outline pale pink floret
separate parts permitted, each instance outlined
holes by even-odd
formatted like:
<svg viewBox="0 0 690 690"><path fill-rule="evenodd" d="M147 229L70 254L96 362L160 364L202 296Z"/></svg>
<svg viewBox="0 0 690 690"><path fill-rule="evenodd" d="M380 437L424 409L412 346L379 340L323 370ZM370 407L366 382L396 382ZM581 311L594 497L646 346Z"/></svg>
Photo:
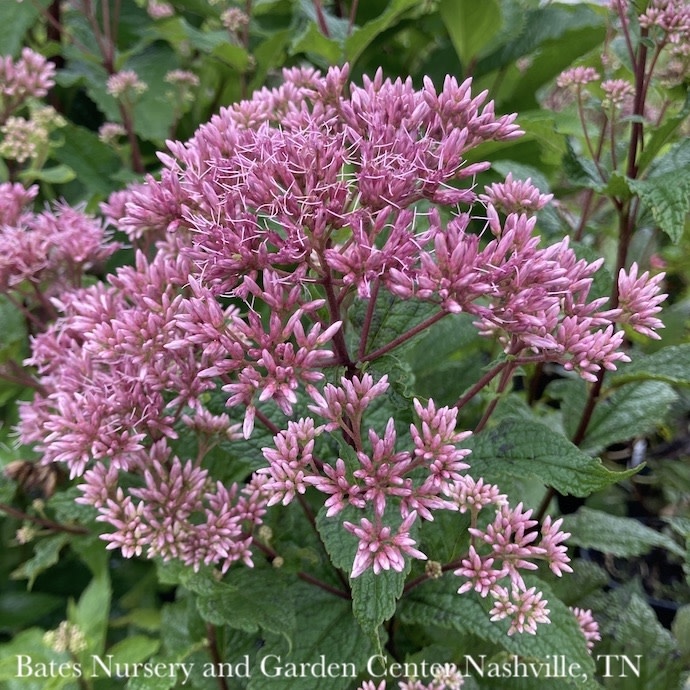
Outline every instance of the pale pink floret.
<svg viewBox="0 0 690 690"><path fill-rule="evenodd" d="M350 578L356 578L371 567L376 575L383 570L392 570L402 572L405 566L404 553L414 558L426 560L427 556L413 546L417 543L409 535L409 531L418 515L413 511L401 524L394 535L390 526L376 525L364 517L357 526L349 522L343 522L344 528L360 539Z"/></svg>
<svg viewBox="0 0 690 690"><path fill-rule="evenodd" d="M491 203L505 213L535 212L545 207L553 197L553 194L542 194L539 189L532 184L531 177L523 181L513 179L512 173L508 173L504 182L495 183L485 188L485 194L480 194L478 198L484 203Z"/></svg>
<svg viewBox="0 0 690 690"><path fill-rule="evenodd" d="M492 567L494 563L495 559L490 557L483 557L478 554L474 546L470 546L469 550L468 557L462 560L462 566L453 572L455 576L467 578L467 582L458 589L458 593L461 594L471 590L478 592L482 597L486 597L495 586L498 581L506 575L506 570Z"/></svg>
<svg viewBox="0 0 690 690"><path fill-rule="evenodd" d="M564 532L560 530L563 521L562 517L552 522L551 517L547 516L542 523L541 532L542 538L538 546L545 551L544 557L549 564L550 569L559 577L565 572L573 572L572 567L569 565L570 559L567 554L567 549L562 543L571 536L570 533Z"/></svg>
<svg viewBox="0 0 690 690"><path fill-rule="evenodd" d="M585 638L587 647L590 653L597 641L601 640L601 636L598 623L594 618L591 610L575 607L570 609L575 616L582 632Z"/></svg>
<svg viewBox="0 0 690 690"><path fill-rule="evenodd" d="M557 87L564 88L574 86L580 87L600 78L599 74L594 68L579 66L568 69L561 73L557 79Z"/></svg>
<svg viewBox="0 0 690 690"><path fill-rule="evenodd" d="M667 295L661 293L661 285L666 273L659 273L652 277L647 271L638 277L638 264L633 262L628 273L623 268L620 272L618 279L619 305L623 313L619 321L630 325L633 329L642 334L658 340L661 336L655 331L665 325L654 315L661 311L661 303L666 299Z"/></svg>
<svg viewBox="0 0 690 690"><path fill-rule="evenodd" d="M513 586L509 594L508 588L497 586L492 594L496 603L490 612L492 621L497 621L509 618L511 623L507 635L518 633L536 634L537 625L541 623L549 623L549 610L541 592L537 592L535 587L529 589Z"/></svg>

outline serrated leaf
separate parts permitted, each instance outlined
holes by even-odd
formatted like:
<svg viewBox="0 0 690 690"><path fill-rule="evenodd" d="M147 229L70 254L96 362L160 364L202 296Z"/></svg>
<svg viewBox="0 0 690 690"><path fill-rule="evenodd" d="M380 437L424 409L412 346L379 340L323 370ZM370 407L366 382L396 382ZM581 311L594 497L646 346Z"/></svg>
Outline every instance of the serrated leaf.
<svg viewBox="0 0 690 690"><path fill-rule="evenodd" d="M406 357L410 364L416 376L421 379L432 374L440 365L456 356L459 357L459 351L479 338L477 328L473 325L474 317L468 314L462 313L448 315L425 331L414 343Z"/></svg>
<svg viewBox="0 0 690 690"><path fill-rule="evenodd" d="M199 596L197 604L200 615L207 621L216 625L227 625L250 633L260 630L268 631L284 636L288 642L292 644L295 625L295 604L290 586L290 580L277 570L265 568L251 570L244 567L230 572L225 582L217 583L212 592Z"/></svg>
<svg viewBox="0 0 690 690"><path fill-rule="evenodd" d="M300 677L290 677L286 670L288 664L294 664L299 673L300 663L314 664L323 658L325 664L346 662L353 665L356 675L364 670L367 660L374 652L372 642L353 618L350 602L334 596L318 588L300 583L294 587L295 599L300 602L296 615L296 623L293 647L288 657L285 640L274 635L268 636L254 665L255 669L248 686L250 690L302 690L343 690L352 687L353 676L346 672L340 672L331 677L326 674L313 673ZM277 665L282 665L284 671L274 676ZM260 665L263 658L265 666Z"/></svg>
<svg viewBox="0 0 690 690"><path fill-rule="evenodd" d="M368 570L355 579L351 580L353 601L352 605L353 613L365 633L375 634L383 623L391 619L396 612L397 602L402 594L406 578L411 568L411 561L407 560L403 572L389 571L383 571L375 575L372 570Z"/></svg>
<svg viewBox="0 0 690 690"><path fill-rule="evenodd" d="M584 453L559 433L538 422L521 419L505 419L496 427L469 438L464 443L473 450L468 459L471 473L499 484L502 477L532 477L562 493L583 497L634 474L636 470L621 472L613 472L604 467L600 460Z"/></svg>
<svg viewBox="0 0 690 690"><path fill-rule="evenodd" d="M620 517L586 507L581 507L575 515L565 515L563 529L571 533L570 543L584 548L588 548L615 556L626 557L638 556L648 553L654 547L664 548L682 557L685 553L672 538L648 527L635 519Z"/></svg>
<svg viewBox="0 0 690 690"><path fill-rule="evenodd" d="M411 560L407 558L404 572L383 571L377 575L370 569L355 578L350 578L353 602L352 606L354 615L364 631L374 633L384 621L389 620L395 613L397 601L402 593L406 577L411 567ZM334 565L347 573L351 572L357 550L358 542L357 538L343 528L343 521L349 521L358 524L362 518L368 516L364 511L349 506L335 517L326 518L326 509L322 507L316 518L316 526ZM388 506L382 520L394 530L398 528L402 520L397 509Z"/></svg>
<svg viewBox="0 0 690 690"><path fill-rule="evenodd" d="M685 226L686 218L690 210L690 169L680 169L643 180L629 180L629 187L650 211L656 223L671 239L675 243L680 242Z"/></svg>
<svg viewBox="0 0 690 690"><path fill-rule="evenodd" d="M617 388L612 395L602 398L595 408L584 439L580 444L581 450L593 454L597 453L609 445L644 435L654 430L664 419L672 403L677 399L677 395L668 384L657 381L642 381ZM584 382L577 380L558 380L549 385L548 392L561 400L563 423L567 435L572 437L577 429L587 397L587 390Z"/></svg>
<svg viewBox="0 0 690 690"><path fill-rule="evenodd" d="M479 55L483 48L488 45L501 27L502 17L499 3L495 0L485 0L481 3L474 0L442 0L439 6L439 10L454 47L461 61L465 66Z"/></svg>
<svg viewBox="0 0 690 690"><path fill-rule="evenodd" d="M45 538L35 544L34 551L34 555L13 572L11 576L14 579L28 579L27 588L31 589L37 577L43 572L58 562L60 552L65 545L70 542L70 536L64 533L60 533L53 536Z"/></svg>
<svg viewBox="0 0 690 690"><path fill-rule="evenodd" d="M429 303L416 300L403 300L396 297L387 291L381 290L377 297L376 304L369 329L366 350L369 354L390 343L437 312L438 307ZM355 329L360 332L364 324L369 301L357 300L351 308L348 315ZM414 337L404 343L405 346L415 341Z"/></svg>
<svg viewBox="0 0 690 690"><path fill-rule="evenodd" d="M528 586L536 585L537 589L543 591L550 613L551 624L539 625L536 635L523 634L507 635L508 621L491 622L489 612L490 604L473 594L457 594L459 580L447 574L442 579L426 582L413 590L403 599L400 610L401 619L408 624L436 625L446 629L475 635L484 640L497 644L508 652L519 655L523 661L534 660L548 661L558 655L565 655L566 664L572 663L579 664L579 671L586 680L579 676L559 678L559 682L580 688L598 688L593 679L594 663L586 648L585 640L573 615L565 605L556 598L545 584L533 578L529 578Z"/></svg>
<svg viewBox="0 0 690 690"><path fill-rule="evenodd" d="M594 412L585 437L580 447L589 453L597 453L609 445L645 434L655 429L664 419L670 407L677 399L677 394L668 384L657 381L646 381L625 386L606 399L599 402Z"/></svg>
<svg viewBox="0 0 690 690"><path fill-rule="evenodd" d="M517 4L521 20L518 34L502 44L497 42L495 51L480 62L477 69L484 73L495 70L514 62L521 57L532 54L538 57L546 46L559 45L565 50L572 41L566 39L566 35L587 31L594 41L604 26L604 18L590 7L579 3L571 7L558 3L525 10L525 5ZM588 50L587 43L578 47L584 51ZM553 67L558 70L558 64Z"/></svg>
<svg viewBox="0 0 690 690"><path fill-rule="evenodd" d="M690 386L690 343L665 347L650 355L637 355L630 364L621 365L611 380L611 384L615 386L632 381L654 380L676 385Z"/></svg>
<svg viewBox="0 0 690 690"><path fill-rule="evenodd" d="M569 182L575 186L595 189L595 191L602 192L605 186L593 162L589 159L577 153L574 148L571 140L567 139L567 149L562 161L563 170L567 176Z"/></svg>
<svg viewBox="0 0 690 690"><path fill-rule="evenodd" d="M160 676L152 676L148 677L142 674L129 678L126 686L127 690L170 690L171 688L178 687L178 680L182 680L178 676L177 669L174 672L161 674ZM162 664L168 666L172 663L175 663L170 657L161 655L150 658L150 663L153 665Z"/></svg>
<svg viewBox="0 0 690 690"><path fill-rule="evenodd" d="M241 72L245 71L249 68L250 62L250 57L246 50L240 46L235 45L228 43L222 43L213 50L212 55L233 68Z"/></svg>
<svg viewBox="0 0 690 690"><path fill-rule="evenodd" d="M644 655L651 650L663 657L669 657L675 650L675 644L668 630L664 629L659 622L652 608L639 594L633 593L624 606L621 614L614 623L615 628L614 635L618 640L626 643L633 651L637 651Z"/></svg>
<svg viewBox="0 0 690 690"><path fill-rule="evenodd" d="M616 171L613 171L609 177L606 185L602 191L603 194L610 197L615 197L621 200L626 200L630 198L632 194L628 178Z"/></svg>

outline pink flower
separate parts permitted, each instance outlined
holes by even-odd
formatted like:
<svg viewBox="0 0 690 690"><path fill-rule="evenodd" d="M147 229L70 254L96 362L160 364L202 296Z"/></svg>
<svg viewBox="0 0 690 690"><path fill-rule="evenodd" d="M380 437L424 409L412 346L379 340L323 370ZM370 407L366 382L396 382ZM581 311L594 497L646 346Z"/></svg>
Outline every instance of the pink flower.
<svg viewBox="0 0 690 690"><path fill-rule="evenodd" d="M633 263L628 274L623 268L620 272L618 279L619 305L623 314L619 321L628 324L636 331L655 339L661 338L656 330L664 327L663 322L654 315L661 311L660 303L666 299L667 294L660 294L661 290L660 286L665 276L663 272L651 277L648 271L638 277L638 263Z"/></svg>
<svg viewBox="0 0 690 690"><path fill-rule="evenodd" d="M571 610L575 616L582 632L585 638L587 647L590 653L597 641L601 640L601 636L598 623L594 618L591 611L587 609L582 609L577 607L573 608L571 606Z"/></svg>
<svg viewBox="0 0 690 690"><path fill-rule="evenodd" d="M409 530L416 519L417 515L414 511L403 520L395 535L389 526L375 525L366 518L362 518L359 527L347 521L343 523L344 528L360 539L350 578L356 578L371 567L375 575L384 570L403 571L405 564L403 553L418 559L426 560L426 556L420 551L414 548L415 542L409 535Z"/></svg>
<svg viewBox="0 0 690 690"><path fill-rule="evenodd" d="M536 628L539 623L549 623L549 610L541 592L537 592L535 588L526 589L513 586L510 595L505 587L496 587L493 594L496 600L494 607L490 611L492 621L497 621L510 617L511 623L507 635L518 633L536 634Z"/></svg>
<svg viewBox="0 0 690 690"><path fill-rule="evenodd" d="M490 557L481 557L477 552L473 546L470 546L467 558L462 560L462 566L458 569L454 571L454 575L466 578L469 580L458 589L459 594L472 590L478 592L482 597L486 597L491 591L499 580L507 574L505 570L492 568L495 559Z"/></svg>
<svg viewBox="0 0 690 690"><path fill-rule="evenodd" d="M570 537L570 533L559 531L563 521L561 517L552 523L551 516L547 516L543 521L541 529L542 538L538 546L545 551L544 558L548 561L550 569L559 577L565 572L572 572L572 567L569 566L570 559L567 555L567 548L561 543Z"/></svg>
<svg viewBox="0 0 690 690"><path fill-rule="evenodd" d="M553 194L542 194L531 182L531 177L524 181L513 179L512 173L508 173L504 182L496 183L484 188L486 193L477 197L484 203L490 203L505 213L535 212L543 208L553 198Z"/></svg>
<svg viewBox="0 0 690 690"><path fill-rule="evenodd" d="M0 112L0 122L4 121L9 115L23 105L28 98L42 98L54 84L55 66L44 57L25 46L22 50L21 57L16 61L10 56L0 56L0 104L2 108Z"/></svg>
<svg viewBox="0 0 690 690"><path fill-rule="evenodd" d="M557 87L564 88L574 86L582 86L587 84L600 78L599 74L594 68L579 66L578 67L570 68L561 73L557 79Z"/></svg>

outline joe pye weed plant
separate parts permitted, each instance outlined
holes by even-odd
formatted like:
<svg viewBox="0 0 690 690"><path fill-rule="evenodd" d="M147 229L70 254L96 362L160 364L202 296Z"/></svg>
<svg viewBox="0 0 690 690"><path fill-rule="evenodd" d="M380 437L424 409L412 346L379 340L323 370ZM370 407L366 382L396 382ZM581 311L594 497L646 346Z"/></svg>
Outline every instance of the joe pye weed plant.
<svg viewBox="0 0 690 690"><path fill-rule="evenodd" d="M552 683L598 688L593 647L614 653L617 632L597 625L601 568L574 558L570 543L623 555L654 545L685 553L669 535L612 521L588 507L563 518L554 496L584 498L631 478L640 467L616 472L596 457L610 444L651 432L676 396L671 386L690 382L688 345L676 343L647 356L635 351L660 338L666 276L635 242L658 226L678 242L688 208L686 142L673 140L688 115L673 86L662 83L685 57L690 15L680 2L651 2L644 12L618 1L611 8L604 66L577 65L561 74L545 101L565 122L563 200L516 170L490 179L486 152L515 146L525 133L516 114L502 115L471 79L390 79L381 71L351 82L348 67L284 69L281 83L219 110L185 142L171 139L158 157L163 169L111 194L95 216L60 202L37 213L30 205L40 190L9 180L0 185L2 293L30 325L31 349L21 369L10 352L0 373L33 392L19 403L18 437L50 478L31 475L22 461L8 465L6 474L25 489L62 485L53 498L20 508L2 504L10 516L31 518L16 539L30 543L40 527L50 532L18 574L33 580L67 544L94 574L91 583L47 641L27 632L23 643L45 659L63 659L91 669L90 658L110 651L118 662L229 664L272 657L306 668L323 658L352 665L357 673L326 678L190 676L195 687L250 687L415 688L497 687L492 679L463 677L463 655L547 661L563 654L577 671ZM157 618L145 593L112 604L128 634L109 647L106 625L112 589L105 550L120 564L137 558L144 573L177 592ZM123 119L102 133L102 138L128 136L134 171L144 171L131 114L147 86L136 73L112 68L106 85ZM459 666L433 678L371 678L371 658L393 662L430 660ZM133 259L97 281L92 273L130 247ZM659 416L630 431L649 408L629 401L658 395ZM4 649L0 677L10 679L15 654L26 654L17 643ZM40 93L52 85L53 67L44 63ZM112 687L87 675L78 681L85 687ZM152 687L145 678L129 678L128 688ZM581 190L574 206L567 195L573 181ZM672 527L683 536L688 527L679 516ZM190 72L174 79L198 87ZM645 607L638 617L656 631ZM544 687L542 680L528 678L525 687Z"/></svg>

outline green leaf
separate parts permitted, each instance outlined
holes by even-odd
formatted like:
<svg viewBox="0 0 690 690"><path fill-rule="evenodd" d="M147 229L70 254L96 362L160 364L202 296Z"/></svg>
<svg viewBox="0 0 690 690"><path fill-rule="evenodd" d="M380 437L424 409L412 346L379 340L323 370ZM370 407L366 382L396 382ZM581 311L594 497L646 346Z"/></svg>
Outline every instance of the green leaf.
<svg viewBox="0 0 690 690"><path fill-rule="evenodd" d="M649 433L655 429L664 419L671 405L677 398L677 394L668 384L657 381L643 381L638 383L633 383L615 389L613 394L602 397L595 408L584 439L580 445L582 451L595 454L610 445ZM587 397L587 389L583 381L573 379L556 381L549 385L548 393L561 400L561 411L566 434L572 438L577 428ZM617 379L611 378L614 386Z"/></svg>
<svg viewBox="0 0 690 690"><path fill-rule="evenodd" d="M42 618L63 605L62 599L57 596L41 592L11 591L0 592L0 630L9 631L28 627L28 625Z"/></svg>
<svg viewBox="0 0 690 690"><path fill-rule="evenodd" d="M564 530L571 533L569 543L616 556L624 557L637 556L648 553L653 547L662 547L682 557L684 552L673 539L644 525L635 519L618 517L582 506L575 514L564 516Z"/></svg>
<svg viewBox="0 0 690 690"><path fill-rule="evenodd" d="M370 354L383 346L392 342L398 337L406 333L429 317L438 312L438 307L429 303L416 300L403 300L386 291L380 290L376 300L376 304L369 328L366 352ZM357 332L361 332L364 325L369 301L357 299L349 311L349 317ZM404 342L403 346L416 341L414 337Z"/></svg>
<svg viewBox="0 0 690 690"><path fill-rule="evenodd" d="M16 635L11 642L0 646L0 686L5 690L60 690L64 688L75 689L78 679L74 666L67 653L59 653L47 647L43 642L44 629L32 628ZM59 668L61 664L65 664L62 677L58 673L50 674L51 663L54 668Z"/></svg>
<svg viewBox="0 0 690 690"><path fill-rule="evenodd" d="M17 307L10 302L6 295L0 294L0 362L5 362L9 359L16 359L20 358L27 338L27 334L25 321L21 313Z"/></svg>
<svg viewBox="0 0 690 690"><path fill-rule="evenodd" d="M468 460L473 474L499 484L503 477L531 477L563 493L583 497L632 475L637 471L613 472L604 467L600 460L584 453L560 434L538 422L521 419L504 419L496 427L469 438L465 444L473 450Z"/></svg>
<svg viewBox="0 0 690 690"><path fill-rule="evenodd" d="M690 657L690 604L686 604L678 609L674 618L672 625L672 630L679 645L681 653L686 657Z"/></svg>
<svg viewBox="0 0 690 690"><path fill-rule="evenodd" d="M291 55L295 55L303 53L309 55L315 55L323 58L330 63L338 64L342 59L342 48L339 43L325 36L320 30L316 23L312 21L308 23L304 31L297 35L291 45L290 50Z"/></svg>
<svg viewBox="0 0 690 690"><path fill-rule="evenodd" d="M226 625L252 633L260 629L282 635L290 644L293 639L295 624L295 605L290 586L290 580L278 570L269 568L253 569L241 568L230 572L223 583L216 583L212 592L199 596L197 607L202 618L216 625Z"/></svg>
<svg viewBox="0 0 690 690"><path fill-rule="evenodd" d="M466 66L481 53L484 47L491 44L491 40L498 32L502 23L502 19L499 3L495 0L484 0L480 2L473 0L442 0L439 6L439 10L454 47L463 65Z"/></svg>
<svg viewBox="0 0 690 690"><path fill-rule="evenodd" d="M405 570L399 573L394 571L383 571L376 576L371 569L350 580L352 590L353 612L362 629L368 633L374 633L384 621L389 620L395 613L397 601L402 594L405 579L411 568L411 560L407 559ZM362 518L368 515L363 511L349 506L335 517L326 518L326 510L323 506L316 517L316 526L334 565L347 573L351 572L357 550L358 542L356 537L344 529L343 522L348 521L358 524ZM402 520L397 509L387 508L382 520L394 530L398 528Z"/></svg>
<svg viewBox="0 0 690 690"><path fill-rule="evenodd" d="M62 549L70 540L70 536L64 533L60 533L53 536L48 537L36 543L34 550L34 555L11 574L13 579L28 579L27 588L31 589L37 577L43 572L58 562L59 554Z"/></svg>
<svg viewBox="0 0 690 690"><path fill-rule="evenodd" d="M612 387L632 381L654 380L674 385L690 386L690 343L665 347L650 355L637 354L631 363L620 366L610 381Z"/></svg>
<svg viewBox="0 0 690 690"><path fill-rule="evenodd" d="M68 609L68 617L70 621L78 626L84 634L88 646L82 656L87 659L90 654L102 654L104 650L109 617L112 592L108 572L105 570L93 578L82 594L77 604L70 602Z"/></svg>
<svg viewBox="0 0 690 690"><path fill-rule="evenodd" d="M17 55L24 44L23 39L27 31L36 24L40 12L50 4L50 0L40 0L36 2L20 2L12 1L0 3L0 43L2 55Z"/></svg>
<svg viewBox="0 0 690 690"><path fill-rule="evenodd" d="M655 381L647 381L628 385L618 390L611 396L599 402L594 412L581 448L588 452L597 453L609 445L652 432L664 420L671 406L679 398L674 390L666 383Z"/></svg>
<svg viewBox="0 0 690 690"><path fill-rule="evenodd" d="M52 167L39 170L28 170L22 173L21 177L30 181L36 180L46 182L50 184L65 184L75 179L76 175L75 171L67 165L62 164Z"/></svg>
<svg viewBox="0 0 690 690"><path fill-rule="evenodd" d="M571 8L559 3L525 10L524 4L516 2L520 16L520 33L501 45L497 42L495 51L480 62L478 68L482 74L498 69L514 62L521 57L532 54L538 58L545 50L553 46L561 46L567 60L572 61L572 57L566 53L574 48L586 53L593 43L603 37L605 23L603 15L595 11L592 7L579 3ZM576 36L581 32L587 32L591 39L572 46L567 45L573 42L569 35ZM553 67L555 76L561 68L559 63L555 63Z"/></svg>
<svg viewBox="0 0 690 690"><path fill-rule="evenodd" d="M244 72L249 68L250 60L249 55L245 49L239 46L228 43L222 43L215 48L211 54L226 64L240 72Z"/></svg>
<svg viewBox="0 0 690 690"><path fill-rule="evenodd" d="M496 40L496 50L478 62L475 72L477 76L501 69L505 74L501 81L499 106L502 112L522 112L539 107L536 96L539 90L580 57L593 50L599 50L606 33L605 13L595 10L583 2L569 7L561 3L551 3L547 6L534 9L526 9L523 3L519 3L517 11L522 13L519 23L522 30L516 38L510 36L508 41L502 45ZM513 63L520 57L528 57L526 69L518 70ZM501 7L509 0L502 0Z"/></svg>
<svg viewBox="0 0 690 690"><path fill-rule="evenodd" d="M288 656L285 639L269 634L253 665L254 671L248 686L250 690L344 690L353 686L353 680L366 666L366 662L374 652L372 642L356 622L352 615L351 603L312 586L300 583L293 587L295 600L300 602L296 615L296 624L293 647ZM295 676L299 671L301 663L313 664L322 660L327 667L331 662L339 665L332 678L326 671L323 675L317 672L308 673L304 676ZM276 667L283 666L282 672L276 675ZM296 669L291 677L288 672L290 668Z"/></svg>
<svg viewBox="0 0 690 690"><path fill-rule="evenodd" d="M562 161L563 170L567 176L570 183L578 187L582 187L591 188L599 192L603 192L605 185L593 162L588 158L577 153L569 137L566 144L567 149Z"/></svg>
<svg viewBox="0 0 690 690"><path fill-rule="evenodd" d="M112 664L134 664L146 661L150 657L157 652L160 646L160 640L139 634L140 635L133 635L117 643L108 649L107 654L112 657Z"/></svg>
<svg viewBox="0 0 690 690"><path fill-rule="evenodd" d="M113 150L99 140L96 134L82 127L69 124L60 131L64 137L64 144L54 152L54 156L57 160L74 170L79 181L90 194L97 194L103 197L108 196L116 186L112 180L112 176L121 168L121 162Z"/></svg>
<svg viewBox="0 0 690 690"><path fill-rule="evenodd" d="M658 129L654 130L650 138L638 160L638 170L640 174L653 162L656 156L668 140L687 118L690 113L690 91L688 91L684 102L681 108L676 114L664 118L664 122Z"/></svg>
<svg viewBox="0 0 690 690"><path fill-rule="evenodd" d="M354 63L364 51L378 36L396 23L411 9L418 5L418 0L392 0L382 13L362 26L357 28L345 39L345 57L350 64Z"/></svg>
<svg viewBox="0 0 690 690"><path fill-rule="evenodd" d="M585 640L573 615L565 605L555 598L545 583L529 577L528 587L533 585L543 592L550 611L551 624L539 625L536 635L524 634L507 635L508 621L494 622L490 620L489 603L473 594L457 594L459 580L447 574L442 579L427 582L411 591L401 604L400 615L403 622L410 624L434 625L461 633L475 635L484 640L497 644L508 652L519 655L522 661L546 661L565 654L566 664L579 664L578 674L573 678L559 678L559 683L580 688L598 688L597 684L593 681L594 663L586 648Z"/></svg>
<svg viewBox="0 0 690 690"><path fill-rule="evenodd" d="M671 239L675 243L680 242L685 226L686 218L690 210L690 169L680 169L643 180L629 180L628 183L631 190L638 195L643 204L649 209L656 223Z"/></svg>

